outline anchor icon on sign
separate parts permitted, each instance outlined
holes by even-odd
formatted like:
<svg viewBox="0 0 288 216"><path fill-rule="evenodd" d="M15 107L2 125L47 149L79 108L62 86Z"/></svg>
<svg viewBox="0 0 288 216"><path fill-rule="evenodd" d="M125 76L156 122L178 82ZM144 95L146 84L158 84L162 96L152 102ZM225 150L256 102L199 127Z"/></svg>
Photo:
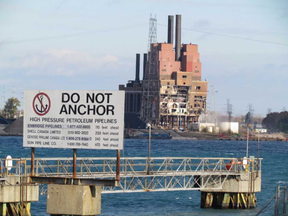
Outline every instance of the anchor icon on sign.
<svg viewBox="0 0 288 216"><path fill-rule="evenodd" d="M35 107L39 113L42 113L46 112L47 108L48 108L48 104L45 105L45 109L44 107L42 101L43 103L43 95L40 95L40 99L41 107L42 108L38 109L38 105L36 103Z"/></svg>
<svg viewBox="0 0 288 216"><path fill-rule="evenodd" d="M49 111L51 107L51 102L49 96L45 93L41 92L36 95L33 100L32 105L34 111L37 115L42 116L46 115ZM47 104L42 104L45 102ZM39 104L40 102L40 106Z"/></svg>

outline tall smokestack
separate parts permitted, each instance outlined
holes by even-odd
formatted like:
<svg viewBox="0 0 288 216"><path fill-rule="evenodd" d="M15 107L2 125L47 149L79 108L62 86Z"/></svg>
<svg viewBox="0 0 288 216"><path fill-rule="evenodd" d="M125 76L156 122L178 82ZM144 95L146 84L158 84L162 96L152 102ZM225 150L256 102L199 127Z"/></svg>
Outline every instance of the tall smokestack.
<svg viewBox="0 0 288 216"><path fill-rule="evenodd" d="M168 18L168 32L167 36L168 36L167 42L170 43L174 44L173 43L173 39L174 23L174 17L173 15L169 15Z"/></svg>
<svg viewBox="0 0 288 216"><path fill-rule="evenodd" d="M139 78L140 70L140 54L137 53L136 56L136 71L135 82L139 83L140 82Z"/></svg>
<svg viewBox="0 0 288 216"><path fill-rule="evenodd" d="M181 56L181 15L176 15L176 35L175 39L176 37L175 44L175 52L176 50L175 59L177 61L179 61Z"/></svg>
<svg viewBox="0 0 288 216"><path fill-rule="evenodd" d="M146 67L147 57L147 53L144 53L143 64L143 81L145 77Z"/></svg>

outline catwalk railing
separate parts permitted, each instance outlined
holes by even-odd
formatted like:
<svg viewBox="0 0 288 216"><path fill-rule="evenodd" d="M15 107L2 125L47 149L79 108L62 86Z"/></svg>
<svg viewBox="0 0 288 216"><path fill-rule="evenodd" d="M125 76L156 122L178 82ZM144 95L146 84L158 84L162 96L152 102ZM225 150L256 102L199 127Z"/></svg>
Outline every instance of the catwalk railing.
<svg viewBox="0 0 288 216"><path fill-rule="evenodd" d="M249 171L256 172L261 172L261 164L262 159L247 159L247 166L244 158L208 158L178 157L156 157L150 159L150 168L147 157L127 157L120 160L121 179L117 187L102 187L103 193L143 192L152 191L196 190L205 189L221 189L224 183L229 176L239 176L241 172ZM95 179L108 180L115 179L116 171L116 158L79 158L77 160L77 178L86 179ZM34 172L35 176L42 177L49 177L72 178L73 166L73 158L35 158ZM4 159L0 160L2 179L6 175L21 175L19 176L29 175L31 171L31 162L30 158L14 158L10 167L8 161ZM44 187L42 184L42 191L44 194Z"/></svg>

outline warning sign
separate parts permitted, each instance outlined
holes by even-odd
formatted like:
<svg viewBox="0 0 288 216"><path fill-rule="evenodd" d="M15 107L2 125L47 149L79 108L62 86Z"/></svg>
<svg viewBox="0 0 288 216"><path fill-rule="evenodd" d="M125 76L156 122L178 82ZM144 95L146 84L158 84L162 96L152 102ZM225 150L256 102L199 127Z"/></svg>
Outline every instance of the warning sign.
<svg viewBox="0 0 288 216"><path fill-rule="evenodd" d="M125 91L69 91L47 90L43 91L31 90L25 90L24 95L24 136L23 147L67 148L98 149L123 149L124 121L124 109Z"/></svg>
<svg viewBox="0 0 288 216"><path fill-rule="evenodd" d="M48 113L49 110L51 105L50 99L47 94L43 93L39 93L34 97L33 102L33 108L36 114L42 116Z"/></svg>

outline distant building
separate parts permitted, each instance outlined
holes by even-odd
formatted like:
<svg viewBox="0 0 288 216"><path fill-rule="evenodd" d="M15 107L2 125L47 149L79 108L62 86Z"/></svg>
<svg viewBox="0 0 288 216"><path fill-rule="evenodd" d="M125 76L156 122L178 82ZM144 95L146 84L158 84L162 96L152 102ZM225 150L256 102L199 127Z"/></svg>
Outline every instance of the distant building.
<svg viewBox="0 0 288 216"><path fill-rule="evenodd" d="M198 51L198 45L194 44L181 44L181 15L176 15L176 29L175 52L173 48L173 16L168 16L168 43L157 43L151 44L150 51L148 54L148 61L144 58L143 79L141 83L139 80L139 72L137 73L137 65L139 65L136 60L136 77L135 81L128 82L126 86L120 85L118 90L125 90L126 95L125 104L125 112L133 113L141 118L144 122L150 122L155 125L159 125L171 128L175 127L180 128L187 128L189 123L198 122L198 118L201 113L206 112L207 82L201 80L202 73L201 68L200 55ZM140 93L142 98L138 99ZM139 107L139 101L141 101L141 105Z"/></svg>
<svg viewBox="0 0 288 216"><path fill-rule="evenodd" d="M224 133L226 133L230 131L232 133L239 133L239 123L237 122L220 122L219 125L219 132Z"/></svg>
<svg viewBox="0 0 288 216"><path fill-rule="evenodd" d="M201 123L197 122L199 123L190 123L188 126L188 130L203 132L216 133L220 132L219 131L219 127L217 127L216 128L215 123Z"/></svg>
<svg viewBox="0 0 288 216"><path fill-rule="evenodd" d="M119 90L124 90L125 92L125 113L129 114L133 114L137 116L138 117L140 117L141 106L142 94L142 83L139 78L140 74L140 54L136 54L136 67L135 80L129 80L125 88L125 85L119 85ZM144 54L143 72L145 69L147 58L147 54Z"/></svg>

